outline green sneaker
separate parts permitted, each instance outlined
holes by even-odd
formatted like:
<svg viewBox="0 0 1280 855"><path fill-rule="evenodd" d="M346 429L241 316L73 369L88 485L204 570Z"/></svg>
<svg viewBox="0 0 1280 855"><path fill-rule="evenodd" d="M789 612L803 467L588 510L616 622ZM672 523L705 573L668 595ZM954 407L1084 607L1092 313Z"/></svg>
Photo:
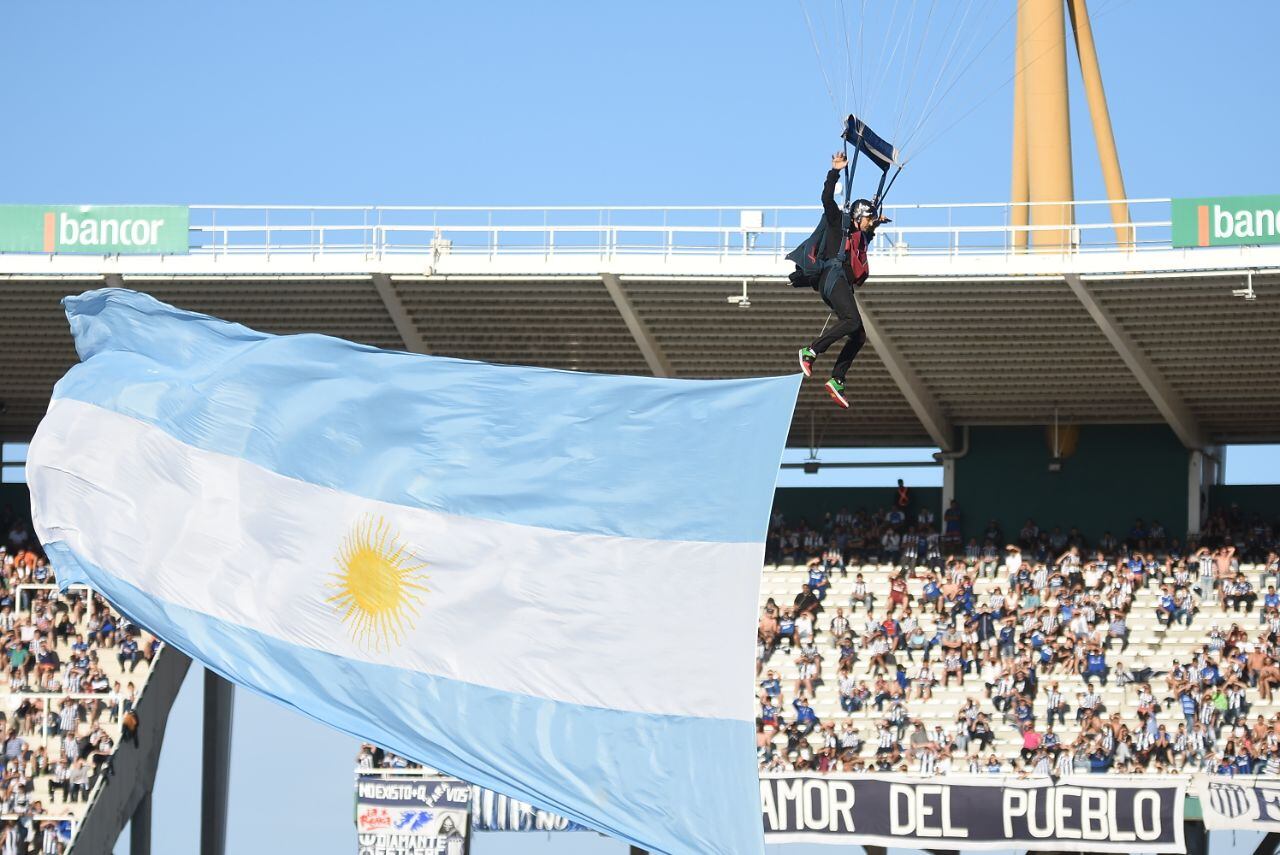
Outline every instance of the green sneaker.
<svg viewBox="0 0 1280 855"><path fill-rule="evenodd" d="M801 348L798 352L798 356L801 369L805 377L810 377L812 374L812 367L817 355L809 346Z"/></svg>
<svg viewBox="0 0 1280 855"><path fill-rule="evenodd" d="M844 394L845 384L841 381L835 378L831 378L825 385L825 389L830 396L837 404L843 408L848 409L850 405Z"/></svg>

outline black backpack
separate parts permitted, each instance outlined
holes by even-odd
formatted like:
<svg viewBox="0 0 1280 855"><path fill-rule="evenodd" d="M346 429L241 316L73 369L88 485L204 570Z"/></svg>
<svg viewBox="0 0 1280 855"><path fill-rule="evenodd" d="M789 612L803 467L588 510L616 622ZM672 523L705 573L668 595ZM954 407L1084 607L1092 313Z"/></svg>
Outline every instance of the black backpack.
<svg viewBox="0 0 1280 855"><path fill-rule="evenodd" d="M786 258L794 262L796 269L788 276L792 287L806 287L814 290L818 290L825 261L822 254L825 248L826 224L824 215L811 235L788 254Z"/></svg>

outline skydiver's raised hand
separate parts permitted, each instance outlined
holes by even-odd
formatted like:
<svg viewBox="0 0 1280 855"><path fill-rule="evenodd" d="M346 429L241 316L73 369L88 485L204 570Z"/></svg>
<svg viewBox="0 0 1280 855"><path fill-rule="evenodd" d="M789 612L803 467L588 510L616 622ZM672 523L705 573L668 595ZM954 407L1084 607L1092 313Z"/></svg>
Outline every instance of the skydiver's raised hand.
<svg viewBox="0 0 1280 855"><path fill-rule="evenodd" d="M843 170L847 165L848 161L846 156L843 152L833 155L831 163L834 170Z"/></svg>

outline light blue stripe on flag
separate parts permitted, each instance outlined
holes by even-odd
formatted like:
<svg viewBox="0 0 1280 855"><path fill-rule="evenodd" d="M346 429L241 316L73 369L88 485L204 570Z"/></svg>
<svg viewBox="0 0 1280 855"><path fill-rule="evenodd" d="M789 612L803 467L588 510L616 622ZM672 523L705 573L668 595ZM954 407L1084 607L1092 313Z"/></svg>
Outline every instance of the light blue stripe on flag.
<svg viewBox="0 0 1280 855"><path fill-rule="evenodd" d="M571 531L668 540L763 542L783 442L790 423L800 376L711 381L623 377L490 364L385 351L319 335L276 336L172 307L137 292L107 288L63 300L83 363L58 382L53 397L81 400L148 422L192 446L250 460L282 474L369 498L467 516Z"/></svg>
<svg viewBox="0 0 1280 855"><path fill-rule="evenodd" d="M133 619L230 680L249 687L327 725L463 779L528 802L613 836L669 853L760 853L763 837L753 723L677 716L643 716L522 696L382 666L362 665L355 682L346 659L290 644L156 600L56 544L48 550L63 584L89 584ZM663 806L679 806L675 815ZM608 769L599 768L607 755Z"/></svg>

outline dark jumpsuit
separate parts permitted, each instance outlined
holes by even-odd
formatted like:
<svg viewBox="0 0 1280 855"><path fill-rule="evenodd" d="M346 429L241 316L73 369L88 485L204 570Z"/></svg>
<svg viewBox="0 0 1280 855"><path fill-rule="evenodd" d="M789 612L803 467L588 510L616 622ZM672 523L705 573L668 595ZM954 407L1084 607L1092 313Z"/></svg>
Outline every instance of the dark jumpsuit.
<svg viewBox="0 0 1280 855"><path fill-rule="evenodd" d="M823 256L826 261L820 280L819 292L837 318L837 322L809 346L820 355L841 339L848 338L837 357L831 376L843 383L854 359L866 341L866 335L856 303L853 289L862 285L869 273L866 250L868 234L855 228L849 238L847 254L843 265L838 259L843 233L843 213L834 201L834 188L841 171L833 169L828 172L823 188L822 200L826 230L823 242Z"/></svg>

